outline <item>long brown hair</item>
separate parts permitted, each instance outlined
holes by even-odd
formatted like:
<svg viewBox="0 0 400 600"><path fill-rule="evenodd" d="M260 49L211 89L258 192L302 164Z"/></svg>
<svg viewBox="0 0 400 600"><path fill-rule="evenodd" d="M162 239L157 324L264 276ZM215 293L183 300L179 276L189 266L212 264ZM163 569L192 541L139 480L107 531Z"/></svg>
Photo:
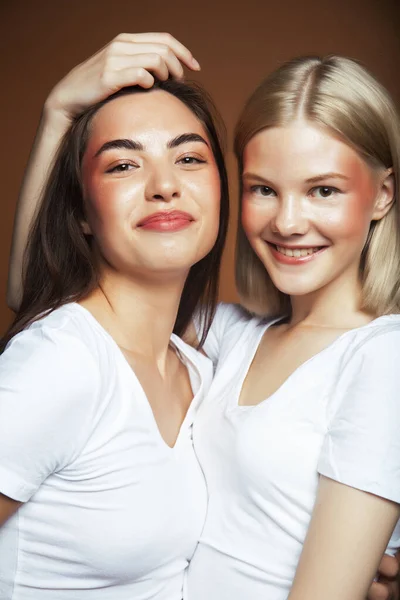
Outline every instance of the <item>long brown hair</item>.
<svg viewBox="0 0 400 600"><path fill-rule="evenodd" d="M219 231L215 245L209 253L191 268L184 287L173 332L182 336L195 312L201 324L200 346L206 337L216 306L220 265L227 230L229 214L229 201L228 182L222 147L223 124L211 100L204 90L197 85L170 80L165 82L157 82L151 91L136 87L126 88L91 107L80 115L73 123L62 141L45 189L42 202L30 234L24 261L23 295L21 304L14 321L0 343L0 353L4 349L9 340L33 321L67 303L81 300L93 290L98 282L98 274L88 238L83 233L81 224L84 217L84 206L81 176L81 164L87 143L92 118L103 105L119 96L134 93L148 93L155 89L163 90L176 97L187 106L203 125L208 135L219 173L221 198Z"/></svg>
<svg viewBox="0 0 400 600"><path fill-rule="evenodd" d="M362 285L362 309L376 315L400 313L400 120L392 99L383 86L363 67L355 61L344 57L329 56L325 58L311 57L300 57L285 63L262 82L249 99L238 122L235 138L235 150L241 176L243 166L242 159L245 145L259 132L267 128L285 126L300 117L317 124L355 149L362 158L373 168L392 169L395 182L395 200L389 212L380 220L372 223L360 263L360 274ZM249 310L260 315L288 314L291 310L290 298L275 287L264 266L250 245L239 219L236 253L236 280L241 301Z"/></svg>

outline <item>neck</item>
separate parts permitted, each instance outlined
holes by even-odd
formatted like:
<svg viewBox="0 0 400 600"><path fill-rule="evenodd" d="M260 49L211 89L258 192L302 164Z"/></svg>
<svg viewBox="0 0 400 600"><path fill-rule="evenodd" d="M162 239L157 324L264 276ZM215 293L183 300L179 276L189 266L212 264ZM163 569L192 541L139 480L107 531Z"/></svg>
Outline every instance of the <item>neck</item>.
<svg viewBox="0 0 400 600"><path fill-rule="evenodd" d="M164 280L135 278L131 276L125 276L110 270L104 270L97 288L79 303L89 310L123 350L149 360L162 364L166 361L167 353L170 339L177 316L181 295L187 274Z"/></svg>
<svg viewBox="0 0 400 600"><path fill-rule="evenodd" d="M292 326L301 325L337 328L342 329L350 329L361 326L371 321L375 316L360 310L361 300L361 285L357 271L350 276L347 272L328 285L310 294L299 296L291 296L292 314L290 321Z"/></svg>

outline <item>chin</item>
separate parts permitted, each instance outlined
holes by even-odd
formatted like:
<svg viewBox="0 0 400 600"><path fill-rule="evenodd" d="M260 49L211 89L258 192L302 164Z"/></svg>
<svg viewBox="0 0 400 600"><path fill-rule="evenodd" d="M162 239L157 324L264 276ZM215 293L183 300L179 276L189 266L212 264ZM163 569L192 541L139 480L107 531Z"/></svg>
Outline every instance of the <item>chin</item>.
<svg viewBox="0 0 400 600"><path fill-rule="evenodd" d="M187 254L181 256L177 255L170 256L165 255L146 262L146 268L149 274L152 273L156 274L159 278L179 277L183 276L186 277L192 266L198 262L203 256L188 257Z"/></svg>
<svg viewBox="0 0 400 600"><path fill-rule="evenodd" d="M311 294L321 288L323 284L319 284L315 282L299 281L301 280L293 281L293 278L290 282L286 278L276 277L277 278L271 277L272 280L276 288L281 292L287 295L292 296L303 296Z"/></svg>

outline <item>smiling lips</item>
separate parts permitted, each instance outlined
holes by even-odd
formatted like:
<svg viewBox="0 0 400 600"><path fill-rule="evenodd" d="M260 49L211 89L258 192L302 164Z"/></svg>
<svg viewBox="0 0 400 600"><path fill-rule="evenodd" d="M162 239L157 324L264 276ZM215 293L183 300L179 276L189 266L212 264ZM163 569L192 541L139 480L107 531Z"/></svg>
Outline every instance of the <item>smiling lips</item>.
<svg viewBox="0 0 400 600"><path fill-rule="evenodd" d="M290 247L282 246L267 242L275 259L280 262L286 264L303 264L313 259L327 248L326 246L304 247Z"/></svg>
<svg viewBox="0 0 400 600"><path fill-rule="evenodd" d="M137 226L142 229L161 232L173 232L178 231L187 227L194 221L194 217L187 212L172 210L174 211L160 211L149 216L140 221Z"/></svg>

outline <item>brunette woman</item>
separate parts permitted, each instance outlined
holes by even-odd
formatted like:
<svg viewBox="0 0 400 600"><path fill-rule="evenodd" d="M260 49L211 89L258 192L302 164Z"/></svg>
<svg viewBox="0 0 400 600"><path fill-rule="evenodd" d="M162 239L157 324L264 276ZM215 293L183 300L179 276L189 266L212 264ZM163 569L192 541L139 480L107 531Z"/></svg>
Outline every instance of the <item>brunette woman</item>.
<svg viewBox="0 0 400 600"><path fill-rule="evenodd" d="M173 81L157 84L149 92L137 87L127 88L87 109L70 126L59 149L30 238L21 307L3 342L0 369L0 595L3 600L138 599L182 600L183 575L198 541L204 522L207 502L206 485L193 449L191 430L194 416L211 382L212 370L209 360L179 339L195 312L201 311L205 336L214 310L219 266L228 217L227 179L218 134L207 97L199 88Z"/></svg>

